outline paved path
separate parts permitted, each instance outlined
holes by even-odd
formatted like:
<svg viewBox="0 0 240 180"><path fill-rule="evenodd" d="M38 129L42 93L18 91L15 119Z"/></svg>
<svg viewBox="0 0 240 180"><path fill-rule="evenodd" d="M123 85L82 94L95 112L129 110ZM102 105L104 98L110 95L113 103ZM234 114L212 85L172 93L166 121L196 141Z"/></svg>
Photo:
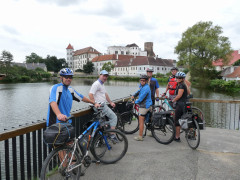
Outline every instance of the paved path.
<svg viewBox="0 0 240 180"><path fill-rule="evenodd" d="M115 164L109 165L99 164L101 165L92 164L86 171L85 176L81 177L81 180L138 180L181 179L185 180L219 179L240 180L240 131L228 130L223 129L207 128L207 130L201 131L201 141L197 150L190 149L183 135L181 136L182 142L180 143L176 142L166 145L159 144L154 138L146 136L143 142L138 142L133 140L133 137L137 135L137 132L133 135L127 135L129 143L128 151L124 158Z"/></svg>

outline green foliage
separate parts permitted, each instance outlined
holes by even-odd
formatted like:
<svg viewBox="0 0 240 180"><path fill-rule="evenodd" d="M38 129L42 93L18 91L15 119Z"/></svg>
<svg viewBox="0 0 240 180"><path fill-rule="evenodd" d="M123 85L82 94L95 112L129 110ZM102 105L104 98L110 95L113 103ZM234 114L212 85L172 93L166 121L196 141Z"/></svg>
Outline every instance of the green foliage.
<svg viewBox="0 0 240 180"><path fill-rule="evenodd" d="M94 64L92 62L88 61L83 67L83 72L89 74L93 72L94 70Z"/></svg>
<svg viewBox="0 0 240 180"><path fill-rule="evenodd" d="M209 88L215 91L219 91L232 92L239 92L240 90L240 83L237 81L225 81L221 79L214 79L216 80L211 80L210 83Z"/></svg>
<svg viewBox="0 0 240 180"><path fill-rule="evenodd" d="M83 70L82 69L78 69L74 72L83 72Z"/></svg>
<svg viewBox="0 0 240 180"><path fill-rule="evenodd" d="M27 56L26 57L26 63L45 63L45 60L41 57L37 55L37 54L32 52L31 55Z"/></svg>
<svg viewBox="0 0 240 180"><path fill-rule="evenodd" d="M240 59L236 61L233 65L234 66L240 66Z"/></svg>
<svg viewBox="0 0 240 180"><path fill-rule="evenodd" d="M10 52L3 50L0 57L0 73L2 73L8 75L9 73L9 69L11 65L11 63L13 60L13 56Z"/></svg>
<svg viewBox="0 0 240 180"><path fill-rule="evenodd" d="M165 77L165 75L160 73L158 73L154 75L152 76L156 78L161 78Z"/></svg>
<svg viewBox="0 0 240 180"><path fill-rule="evenodd" d="M178 54L179 60L178 65L187 65L190 71L192 77L201 77L204 79L208 78L208 75L204 73L206 68L212 68L212 64L213 60L223 59L224 64L228 62L230 57L229 55L232 51L230 46L230 42L228 38L221 35L223 32L221 26L213 26L213 23L209 21L210 22L199 22L186 30L182 35L182 39L178 43L178 44L175 48L175 53Z"/></svg>
<svg viewBox="0 0 240 180"><path fill-rule="evenodd" d="M45 60L45 63L47 67L48 72L49 71L58 72L61 71L59 70L65 67L66 61L64 58L57 59L57 57L55 56L51 56L49 54Z"/></svg>
<svg viewBox="0 0 240 180"><path fill-rule="evenodd" d="M101 69L101 70L105 70L109 72L110 74L111 70L115 69L114 68L114 65L110 62L106 62L108 63L104 63L104 64Z"/></svg>

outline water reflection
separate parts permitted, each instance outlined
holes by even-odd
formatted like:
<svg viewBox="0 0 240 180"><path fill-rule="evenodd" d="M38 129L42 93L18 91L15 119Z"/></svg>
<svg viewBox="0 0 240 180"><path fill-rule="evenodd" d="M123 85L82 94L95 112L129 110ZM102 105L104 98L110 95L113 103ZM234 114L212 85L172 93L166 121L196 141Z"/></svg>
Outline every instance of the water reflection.
<svg viewBox="0 0 240 180"><path fill-rule="evenodd" d="M0 110L1 118L0 124L1 128L0 131L7 129L11 127L16 127L20 124L31 123L37 120L41 120L47 116L47 112L49 93L50 88L52 85L60 82L60 78L57 81L40 83L28 83L6 84L0 84ZM231 127L228 120L231 114L237 113L237 111L232 112L234 108L230 108L225 105L217 107L208 103L199 103L198 106L205 112L215 112L207 115L209 120L209 125L218 127L222 127L221 124L226 127ZM138 90L139 82L112 81L108 81L104 84L109 95L112 100L117 99L128 96L132 94ZM195 98L217 99L226 100L239 99L240 96L232 96L221 93L217 93L197 88L192 88L192 92ZM75 78L72 82L72 87L85 96L89 97L88 96L89 91L93 82L98 79L85 79ZM78 110L89 105L81 101L80 103L74 102L73 105L72 110ZM165 92L166 84L160 84L160 93ZM238 124L239 117L235 122L235 124ZM235 108L239 110L239 106Z"/></svg>

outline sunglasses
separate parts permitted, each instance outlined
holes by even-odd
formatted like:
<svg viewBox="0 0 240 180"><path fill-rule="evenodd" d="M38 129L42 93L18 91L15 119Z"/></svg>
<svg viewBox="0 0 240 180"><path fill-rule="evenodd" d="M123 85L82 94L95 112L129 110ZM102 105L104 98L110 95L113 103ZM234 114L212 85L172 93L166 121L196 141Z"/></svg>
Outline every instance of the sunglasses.
<svg viewBox="0 0 240 180"><path fill-rule="evenodd" d="M175 78L178 79L182 79L184 78L178 77Z"/></svg>
<svg viewBox="0 0 240 180"><path fill-rule="evenodd" d="M62 76L66 79L73 79L73 76Z"/></svg>
<svg viewBox="0 0 240 180"><path fill-rule="evenodd" d="M140 81L145 82L147 80L142 80L144 79L140 80Z"/></svg>

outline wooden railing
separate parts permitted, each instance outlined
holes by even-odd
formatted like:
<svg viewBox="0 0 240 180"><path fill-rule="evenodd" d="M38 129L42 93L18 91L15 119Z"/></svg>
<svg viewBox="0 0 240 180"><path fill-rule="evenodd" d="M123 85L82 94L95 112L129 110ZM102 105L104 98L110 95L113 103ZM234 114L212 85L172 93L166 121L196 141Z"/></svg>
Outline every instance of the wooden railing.
<svg viewBox="0 0 240 180"><path fill-rule="evenodd" d="M3 179L23 179L21 180L29 179L33 179L39 176L41 169L43 161L51 150L43 142L42 138L44 129L46 128L46 124L45 120L41 120L29 125L21 126L17 128L0 133L0 146L1 150L0 159L0 180ZM238 130L240 125L239 118L239 107L240 101L232 101L201 99L191 99L193 105L201 109L204 113L205 119L208 126ZM71 113L74 115L73 121L76 131L76 137L83 131L83 125L89 121L92 117L92 110L89 108L85 108ZM122 113L125 109L125 102L130 98L126 98L120 99L115 101L117 105L117 109Z"/></svg>

